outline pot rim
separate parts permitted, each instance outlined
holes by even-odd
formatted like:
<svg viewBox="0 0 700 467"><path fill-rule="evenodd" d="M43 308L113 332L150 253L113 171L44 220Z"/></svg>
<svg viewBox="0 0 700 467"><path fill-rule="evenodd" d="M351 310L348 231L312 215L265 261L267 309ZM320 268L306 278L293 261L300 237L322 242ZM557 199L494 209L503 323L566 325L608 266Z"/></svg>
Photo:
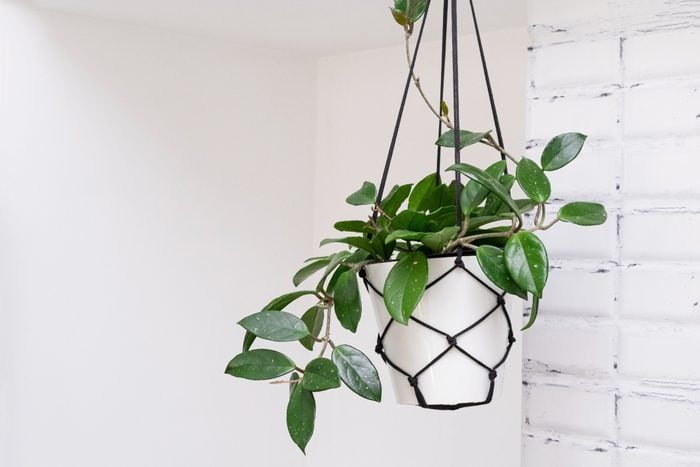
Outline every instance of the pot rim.
<svg viewBox="0 0 700 467"><path fill-rule="evenodd" d="M457 257L457 252L451 253L444 253L431 255L427 256L427 260L434 259L453 257ZM376 261L372 262L365 265L365 267L374 265L378 264L382 264L394 262L398 262L398 259L390 259L392 260ZM476 252L473 250L465 250L462 254L463 257L476 257Z"/></svg>

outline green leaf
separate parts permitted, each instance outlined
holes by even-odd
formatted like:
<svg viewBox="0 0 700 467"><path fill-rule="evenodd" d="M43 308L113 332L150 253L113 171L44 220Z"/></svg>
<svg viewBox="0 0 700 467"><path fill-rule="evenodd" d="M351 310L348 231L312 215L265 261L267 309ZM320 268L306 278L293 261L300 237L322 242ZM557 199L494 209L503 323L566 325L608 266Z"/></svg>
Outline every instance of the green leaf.
<svg viewBox="0 0 700 467"><path fill-rule="evenodd" d="M406 26L408 24L408 20L406 16L400 11L397 10L393 8L390 8L391 13L394 19L398 24L402 26Z"/></svg>
<svg viewBox="0 0 700 467"><path fill-rule="evenodd" d="M533 296L531 310L529 319L527 323L521 330L522 331L529 329L535 322L537 318L539 305L539 299L537 296Z"/></svg>
<svg viewBox="0 0 700 467"><path fill-rule="evenodd" d="M230 361L224 373L237 377L253 380L263 380L272 379L286 374L294 370L295 364L287 357L283 354L274 350L264 349L256 349L239 354Z"/></svg>
<svg viewBox="0 0 700 467"><path fill-rule="evenodd" d="M347 259L349 259L364 250L359 250L353 253L346 250L344 250L333 254L329 256L330 262L326 268L317 286L317 290L323 289L323 285L326 279L341 263ZM364 252L365 254L369 254L368 252Z"/></svg>
<svg viewBox="0 0 700 467"><path fill-rule="evenodd" d="M435 252L440 253L445 247L459 232L461 228L457 226L451 226L442 229L439 232L426 234L421 241L426 246Z"/></svg>
<svg viewBox="0 0 700 467"><path fill-rule="evenodd" d="M425 198L437 185L437 176L433 173L420 180L414 187L409 197L408 206L408 210L418 211Z"/></svg>
<svg viewBox="0 0 700 467"><path fill-rule="evenodd" d="M315 261L304 266L299 270L296 273L293 278L293 284L296 286L300 285L302 282L311 276L318 271L326 267L330 263L330 259L326 258Z"/></svg>
<svg viewBox="0 0 700 467"><path fill-rule="evenodd" d="M340 378L347 387L360 396L369 400L381 402L382 388L377 370L367 356L357 349L348 345L338 345L332 352L331 358L338 368Z"/></svg>
<svg viewBox="0 0 700 467"><path fill-rule="evenodd" d="M316 306L312 307L303 314L301 318L308 330L309 336L300 339L300 343L308 350L313 350L315 342L314 338L317 338L322 328L324 321L324 310Z"/></svg>
<svg viewBox="0 0 700 467"><path fill-rule="evenodd" d="M390 225L392 230L406 230L416 232L423 231L428 221L428 217L424 213L409 210L405 210L396 215L392 220Z"/></svg>
<svg viewBox="0 0 700 467"><path fill-rule="evenodd" d="M498 196L516 215L519 225L522 225L522 219L517 204L503 188L497 180L486 172L472 165L464 163L451 165L447 170L459 171L464 174L469 178L479 183Z"/></svg>
<svg viewBox="0 0 700 467"><path fill-rule="evenodd" d="M407 230L397 230L390 233L386 238L385 242L389 242L397 240L419 241L427 234L424 232L415 232Z"/></svg>
<svg viewBox="0 0 700 467"><path fill-rule="evenodd" d="M367 205L371 205L375 203L377 195L376 187L373 183L365 181L360 189L347 197L346 200L347 203L356 206Z"/></svg>
<svg viewBox="0 0 700 467"><path fill-rule="evenodd" d="M551 196L551 186L547 177L540 167L533 161L526 158L522 158L517 165L516 174L516 178L524 193L532 200L537 203L544 203Z"/></svg>
<svg viewBox="0 0 700 467"><path fill-rule="evenodd" d="M476 254L480 267L487 277L498 287L507 292L518 296L524 299L527 299L527 293L516 284L510 276L505 264L504 255L503 250L497 247L489 245L483 245L478 247Z"/></svg>
<svg viewBox="0 0 700 467"><path fill-rule="evenodd" d="M442 100L440 105L441 115L446 117L447 116L449 115L449 108L444 100Z"/></svg>
<svg viewBox="0 0 700 467"><path fill-rule="evenodd" d="M342 326L354 333L356 330L361 317L361 303L357 280L357 276L354 271L348 270L339 275L338 279L335 285L334 296L335 313Z"/></svg>
<svg viewBox="0 0 700 467"><path fill-rule="evenodd" d="M288 431L291 438L298 447L305 453L305 449L313 434L314 428L316 409L316 405L313 393L303 388L303 382L301 385L297 384L292 392L287 406L286 419Z"/></svg>
<svg viewBox="0 0 700 467"><path fill-rule="evenodd" d="M341 386L337 367L331 360L324 358L316 358L307 364L304 373L304 377L302 383L304 389L315 392L333 389Z"/></svg>
<svg viewBox="0 0 700 467"><path fill-rule="evenodd" d="M460 148L462 149L466 147L477 143L487 136L490 132L490 131L478 133L465 130L460 130ZM444 147L455 147L455 135L454 130L448 130L439 137L435 144Z"/></svg>
<svg viewBox="0 0 700 467"><path fill-rule="evenodd" d="M541 157L541 163L544 170L550 171L560 169L569 163L579 155L587 136L580 133L565 133L555 137L549 141L544 150Z"/></svg>
<svg viewBox="0 0 700 467"><path fill-rule="evenodd" d="M292 372L289 379L290 383L289 384L289 391L290 397L297 384L298 384L297 380L301 379L299 374L296 372Z"/></svg>
<svg viewBox="0 0 700 467"><path fill-rule="evenodd" d="M373 252L373 250L369 240L363 237L347 237L343 238L335 238L325 239L320 242L320 247L332 243L341 243L349 245L356 248L364 250L369 252Z"/></svg>
<svg viewBox="0 0 700 467"><path fill-rule="evenodd" d="M268 310L249 315L237 323L256 336L268 340L280 342L286 342L298 340L309 335L308 330L304 322L295 316L286 312Z"/></svg>
<svg viewBox="0 0 700 467"><path fill-rule="evenodd" d="M334 291L338 280L341 275L352 268L343 265L339 265L336 269L328 282L326 288L326 292L331 295Z"/></svg>
<svg viewBox="0 0 700 467"><path fill-rule="evenodd" d="M461 196L462 211L466 216L473 211L486 199L489 194L489 189L477 181L473 180L470 180L462 191ZM506 169L506 161L499 161L486 168L484 172L491 176L493 179L498 181ZM493 196L500 200L499 196L494 194ZM509 193L508 189L503 191Z"/></svg>
<svg viewBox="0 0 700 467"><path fill-rule="evenodd" d="M408 324L409 319L424 293L428 278L428 265L426 256L422 252L416 251L405 255L391 269L386 279L383 290L384 302L390 315L398 322L404 325Z"/></svg>
<svg viewBox="0 0 700 467"><path fill-rule="evenodd" d="M598 203L584 202L573 202L565 205L561 208L558 214L558 218L562 221L584 226L591 226L603 224L607 218L607 214L604 206Z"/></svg>
<svg viewBox="0 0 700 467"><path fill-rule="evenodd" d="M440 184L432 188L423 199L417 211L422 211L435 212L446 206L454 205L455 199L454 189L444 184Z"/></svg>
<svg viewBox="0 0 700 467"><path fill-rule="evenodd" d="M506 244L504 253L506 266L511 277L518 286L538 297L541 298L543 289L547 280L549 267L547 254L544 246L539 238L535 235L526 231L520 231L512 236Z"/></svg>
<svg viewBox="0 0 700 467"><path fill-rule="evenodd" d="M508 213L491 215L489 216L483 216L471 217L469 220L469 233L476 229L483 226L496 222L510 221L515 215L509 211Z"/></svg>
<svg viewBox="0 0 700 467"><path fill-rule="evenodd" d="M345 221L340 221L335 223L334 226L335 229L342 232L350 232L361 233L365 232L368 226L367 222L359 220L349 220Z"/></svg>
<svg viewBox="0 0 700 467"><path fill-rule="evenodd" d="M275 311L280 311L297 299L307 295L316 295L316 291L304 290L284 294L272 300L272 301L262 308L262 311L270 310ZM243 345L243 351L245 352L250 349L256 338L255 334L247 331L244 338Z"/></svg>
<svg viewBox="0 0 700 467"><path fill-rule="evenodd" d="M411 191L412 184L406 184L400 186L398 185L394 187L380 205L382 210L389 216L393 217L404 202L408 197Z"/></svg>
<svg viewBox="0 0 700 467"><path fill-rule="evenodd" d="M481 216L489 216L497 213L503 204L502 200L492 193L490 193L487 197L483 208L480 213ZM507 193L510 193L511 189L515 182L515 176L508 174L504 174L499 177L499 182Z"/></svg>
<svg viewBox="0 0 700 467"><path fill-rule="evenodd" d="M422 16L425 11L427 4L427 0L394 0L394 8L392 9L392 13L397 12L401 14L406 20L406 22L402 24L395 16L396 21L402 25L415 23Z"/></svg>

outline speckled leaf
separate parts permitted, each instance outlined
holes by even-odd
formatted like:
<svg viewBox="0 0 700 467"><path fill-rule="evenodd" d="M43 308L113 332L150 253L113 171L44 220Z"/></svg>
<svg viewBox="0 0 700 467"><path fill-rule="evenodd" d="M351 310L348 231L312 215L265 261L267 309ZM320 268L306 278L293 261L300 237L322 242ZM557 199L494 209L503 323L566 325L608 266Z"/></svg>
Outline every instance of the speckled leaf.
<svg viewBox="0 0 700 467"><path fill-rule="evenodd" d="M339 345L333 350L331 358L338 368L340 378L347 387L360 396L373 401L381 402L382 388L378 373L371 361L360 350L348 345Z"/></svg>
<svg viewBox="0 0 700 467"><path fill-rule="evenodd" d="M256 336L268 340L280 342L286 342L298 340L309 335L308 330L304 322L292 314L282 311L275 311L269 310L260 312L247 316L237 323Z"/></svg>
<svg viewBox="0 0 700 467"><path fill-rule="evenodd" d="M579 155L587 136L579 133L566 133L557 136L548 142L541 156L541 163L544 170L549 171L560 169L569 163Z"/></svg>
<svg viewBox="0 0 700 467"><path fill-rule="evenodd" d="M477 248L477 259L482 270L489 279L498 287L507 292L518 296L524 299L527 299L527 293L516 284L510 276L505 264L503 249L489 245L483 245Z"/></svg>
<svg viewBox="0 0 700 467"><path fill-rule="evenodd" d="M313 434L315 421L316 405L313 393L303 388L303 384L297 384L291 393L287 408L286 417L288 432L291 438L298 447L305 453L305 449Z"/></svg>
<svg viewBox="0 0 700 467"><path fill-rule="evenodd" d="M518 286L536 296L541 298L543 289L547 280L549 267L547 254L544 246L540 239L535 235L526 231L520 231L512 236L506 244L504 252L506 266L511 277Z"/></svg>
<svg viewBox="0 0 700 467"><path fill-rule="evenodd" d="M315 306L308 310L302 315L301 319L307 327L309 332L309 336L300 339L300 344L309 350L313 350L315 342L314 338L318 337L324 322L324 316L323 309Z"/></svg>
<svg viewBox="0 0 700 467"><path fill-rule="evenodd" d="M416 251L405 255L392 267L386 279L383 290L384 302L390 315L398 322L402 324L408 324L409 319L424 293L428 278L428 266L427 259L423 253Z"/></svg>
<svg viewBox="0 0 700 467"><path fill-rule="evenodd" d="M604 206L598 203L584 202L573 202L565 205L561 208L558 214L558 218L562 221L584 226L593 226L603 224L607 218L607 214Z"/></svg>
<svg viewBox="0 0 700 467"><path fill-rule="evenodd" d="M541 168L533 161L523 157L519 162L516 171L516 179L525 194L532 200L537 203L543 203L548 200L551 194L551 186L547 177Z"/></svg>
<svg viewBox="0 0 700 467"><path fill-rule="evenodd" d="M340 274L335 285L334 292L335 313L341 325L352 332L356 332L361 316L361 301L358 286L356 272L349 270Z"/></svg>
<svg viewBox="0 0 700 467"><path fill-rule="evenodd" d="M483 132L473 132L465 130L460 130L460 148L464 148L468 146L476 144L488 135L491 131ZM455 134L454 130L448 130L439 137L435 144L444 147L455 147Z"/></svg>
<svg viewBox="0 0 700 467"><path fill-rule="evenodd" d="M264 349L257 349L239 354L230 361L225 371L226 374L242 378L253 380L263 380L272 379L286 374L294 370L295 364L287 357L283 354L274 350Z"/></svg>
<svg viewBox="0 0 700 467"><path fill-rule="evenodd" d="M316 291L302 290L285 294L275 298L264 307L263 307L262 311L270 310L275 311L283 310L287 306L297 299L307 295L315 295ZM256 339L256 335L248 331L247 330L243 342L243 351L245 352L249 350ZM320 259L319 257L314 259Z"/></svg>
<svg viewBox="0 0 700 467"><path fill-rule="evenodd" d="M324 358L316 358L307 364L304 372L304 376L302 384L306 390L315 392L333 389L341 386L337 367L331 360Z"/></svg>

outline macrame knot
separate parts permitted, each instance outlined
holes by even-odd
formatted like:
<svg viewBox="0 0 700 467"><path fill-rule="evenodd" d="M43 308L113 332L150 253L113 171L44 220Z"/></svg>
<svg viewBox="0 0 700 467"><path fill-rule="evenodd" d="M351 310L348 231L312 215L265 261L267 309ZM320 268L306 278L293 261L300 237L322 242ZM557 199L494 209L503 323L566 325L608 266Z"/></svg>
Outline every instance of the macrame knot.
<svg viewBox="0 0 700 467"><path fill-rule="evenodd" d="M384 350L382 341L380 336L377 337L377 342L375 346L375 352L378 354L382 354L383 350Z"/></svg>
<svg viewBox="0 0 700 467"><path fill-rule="evenodd" d="M456 266L464 268L464 263L461 257L457 257L455 260L455 264Z"/></svg>
<svg viewBox="0 0 700 467"><path fill-rule="evenodd" d="M457 343L457 341L455 337L451 336L447 335L449 336L446 336L447 343L451 346L455 346Z"/></svg>
<svg viewBox="0 0 700 467"><path fill-rule="evenodd" d="M512 333L510 335L509 333L508 340L509 344L512 344L516 342L516 339Z"/></svg>
<svg viewBox="0 0 700 467"><path fill-rule="evenodd" d="M414 376L409 376L408 379L408 381L411 387L416 387L418 384L417 378L413 377Z"/></svg>
<svg viewBox="0 0 700 467"><path fill-rule="evenodd" d="M358 275L359 277L364 279L366 276L366 271L364 267L363 267L359 270Z"/></svg>
<svg viewBox="0 0 700 467"><path fill-rule="evenodd" d="M498 295L497 300L498 305L502 305L501 306L505 305L505 299L502 295Z"/></svg>
<svg viewBox="0 0 700 467"><path fill-rule="evenodd" d="M489 376L488 376L491 381L495 380L497 376L497 374L496 370L490 370L489 372Z"/></svg>

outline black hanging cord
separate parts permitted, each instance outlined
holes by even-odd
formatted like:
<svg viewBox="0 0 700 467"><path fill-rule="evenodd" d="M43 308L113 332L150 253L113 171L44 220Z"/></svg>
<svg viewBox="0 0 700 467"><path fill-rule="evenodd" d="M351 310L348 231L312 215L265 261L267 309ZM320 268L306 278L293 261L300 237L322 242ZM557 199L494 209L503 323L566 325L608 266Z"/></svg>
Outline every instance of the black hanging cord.
<svg viewBox="0 0 700 467"><path fill-rule="evenodd" d="M452 57L453 85L453 118L454 140L454 160L455 164L459 164L461 147L459 98L458 61L458 38L457 15L457 0L452 0L451 7L451 37ZM461 175L459 171L455 171L455 194L456 216L456 225L461 227L463 221L461 201ZM460 246L457 251L456 263L460 264L462 261L463 248Z"/></svg>
<svg viewBox="0 0 700 467"><path fill-rule="evenodd" d="M449 0L444 0L443 13L441 61L440 90L440 99L439 112L442 116L442 103L444 100L445 74L446 64L447 34L448 8ZM441 184L441 179L440 173L441 171L441 146L437 144L436 169L436 184ZM438 139L442 133L442 129L443 125L442 118L440 118L438 124Z"/></svg>
<svg viewBox="0 0 700 467"><path fill-rule="evenodd" d="M427 0L425 10L419 32L405 85L394 129L391 140L389 149L375 203L379 207L383 196L397 138L409 89L413 75L414 69L430 6L431 1ZM377 220L378 212L376 209L372 216L373 220Z"/></svg>
<svg viewBox="0 0 700 467"><path fill-rule="evenodd" d="M492 87L483 45L473 0L469 0L472 17L482 66L491 108L494 125L498 143L503 149L504 143ZM501 152L501 158L504 162L506 158L505 153ZM507 174L507 166L505 172Z"/></svg>

